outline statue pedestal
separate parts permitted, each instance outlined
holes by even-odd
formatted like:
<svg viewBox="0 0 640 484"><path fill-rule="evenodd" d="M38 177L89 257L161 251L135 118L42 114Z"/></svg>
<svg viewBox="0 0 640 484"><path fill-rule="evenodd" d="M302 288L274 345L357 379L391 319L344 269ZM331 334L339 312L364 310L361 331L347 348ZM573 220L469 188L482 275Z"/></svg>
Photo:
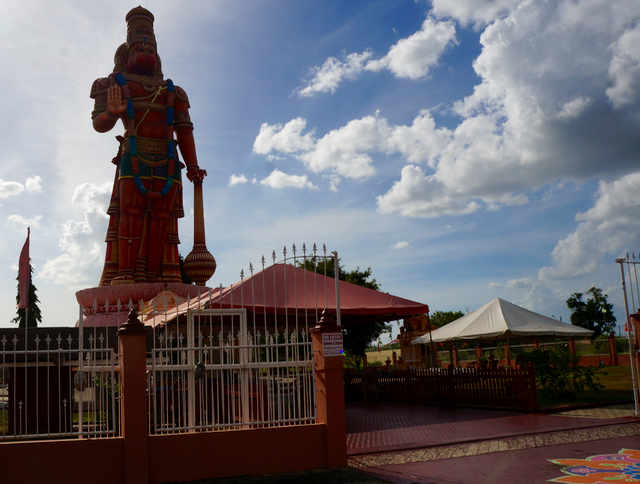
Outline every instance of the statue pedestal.
<svg viewBox="0 0 640 484"><path fill-rule="evenodd" d="M174 307L181 302L191 299L206 296L210 293L211 289L203 286L183 284L148 283L144 284L127 284L115 286L103 286L81 290L76 293L77 300L84 310L84 327L118 327L126 322L130 303L137 306L141 301L147 303L162 294L164 301L173 302ZM159 305L158 309L163 310ZM143 312L141 307L139 312Z"/></svg>

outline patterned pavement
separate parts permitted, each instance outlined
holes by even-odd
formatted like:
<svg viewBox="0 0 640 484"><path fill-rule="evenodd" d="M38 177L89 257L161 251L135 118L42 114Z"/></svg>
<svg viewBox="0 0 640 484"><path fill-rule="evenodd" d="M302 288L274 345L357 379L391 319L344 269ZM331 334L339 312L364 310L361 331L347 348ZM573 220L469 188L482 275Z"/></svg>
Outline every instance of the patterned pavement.
<svg viewBox="0 0 640 484"><path fill-rule="evenodd" d="M532 484L552 481L570 483L601 482L586 476L573 476L577 472L595 472L583 466L561 469L565 462L574 462L576 458L589 462L592 454L634 452L640 455L640 450L630 451L624 449L640 449L640 420L634 417L634 406L630 405L573 410L550 415L516 413L507 411L394 404L351 404L347 406L347 441L350 467L366 475L397 484ZM640 480L640 462L630 461L624 472L637 472ZM640 482L625 476L627 482ZM613 474L606 474L609 480Z"/></svg>
<svg viewBox="0 0 640 484"><path fill-rule="evenodd" d="M633 416L633 406L615 407L571 411L550 415L479 409L386 403L368 404L348 404L346 411L348 453L350 457L397 451L502 440L517 437L611 426L615 427L620 424L638 422Z"/></svg>

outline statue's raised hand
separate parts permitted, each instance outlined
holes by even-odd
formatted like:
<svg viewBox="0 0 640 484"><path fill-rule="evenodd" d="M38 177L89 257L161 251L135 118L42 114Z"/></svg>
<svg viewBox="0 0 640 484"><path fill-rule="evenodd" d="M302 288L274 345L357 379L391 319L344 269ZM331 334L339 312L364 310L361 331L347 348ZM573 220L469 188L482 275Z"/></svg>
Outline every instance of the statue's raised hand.
<svg viewBox="0 0 640 484"><path fill-rule="evenodd" d="M107 110L108 114L112 117L118 117L126 110L127 106L126 101L122 99L122 91L120 85L115 84L108 87L107 98Z"/></svg>

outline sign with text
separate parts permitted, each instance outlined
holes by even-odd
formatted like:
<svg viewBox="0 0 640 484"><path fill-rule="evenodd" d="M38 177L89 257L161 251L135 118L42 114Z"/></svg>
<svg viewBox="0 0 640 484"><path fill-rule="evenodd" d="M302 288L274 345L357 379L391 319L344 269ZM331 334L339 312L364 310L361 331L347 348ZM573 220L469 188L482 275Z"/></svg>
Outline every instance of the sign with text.
<svg viewBox="0 0 640 484"><path fill-rule="evenodd" d="M333 333L329 334L322 334L323 351L325 357L342 356L343 352L343 337L342 333Z"/></svg>

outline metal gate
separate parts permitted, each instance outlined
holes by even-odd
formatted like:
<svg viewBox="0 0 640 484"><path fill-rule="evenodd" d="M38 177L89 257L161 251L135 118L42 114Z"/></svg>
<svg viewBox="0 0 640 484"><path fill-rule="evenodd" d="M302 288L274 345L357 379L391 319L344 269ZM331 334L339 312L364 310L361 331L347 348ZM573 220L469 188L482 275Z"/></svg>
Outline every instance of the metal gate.
<svg viewBox="0 0 640 484"><path fill-rule="evenodd" d="M312 342L305 331L285 333L250 331L247 325L247 309L189 309L186 328L167 328L157 334L159 344L153 350L149 369L150 427L154 433L172 433L197 430L202 431L314 423L316 416L315 389Z"/></svg>

